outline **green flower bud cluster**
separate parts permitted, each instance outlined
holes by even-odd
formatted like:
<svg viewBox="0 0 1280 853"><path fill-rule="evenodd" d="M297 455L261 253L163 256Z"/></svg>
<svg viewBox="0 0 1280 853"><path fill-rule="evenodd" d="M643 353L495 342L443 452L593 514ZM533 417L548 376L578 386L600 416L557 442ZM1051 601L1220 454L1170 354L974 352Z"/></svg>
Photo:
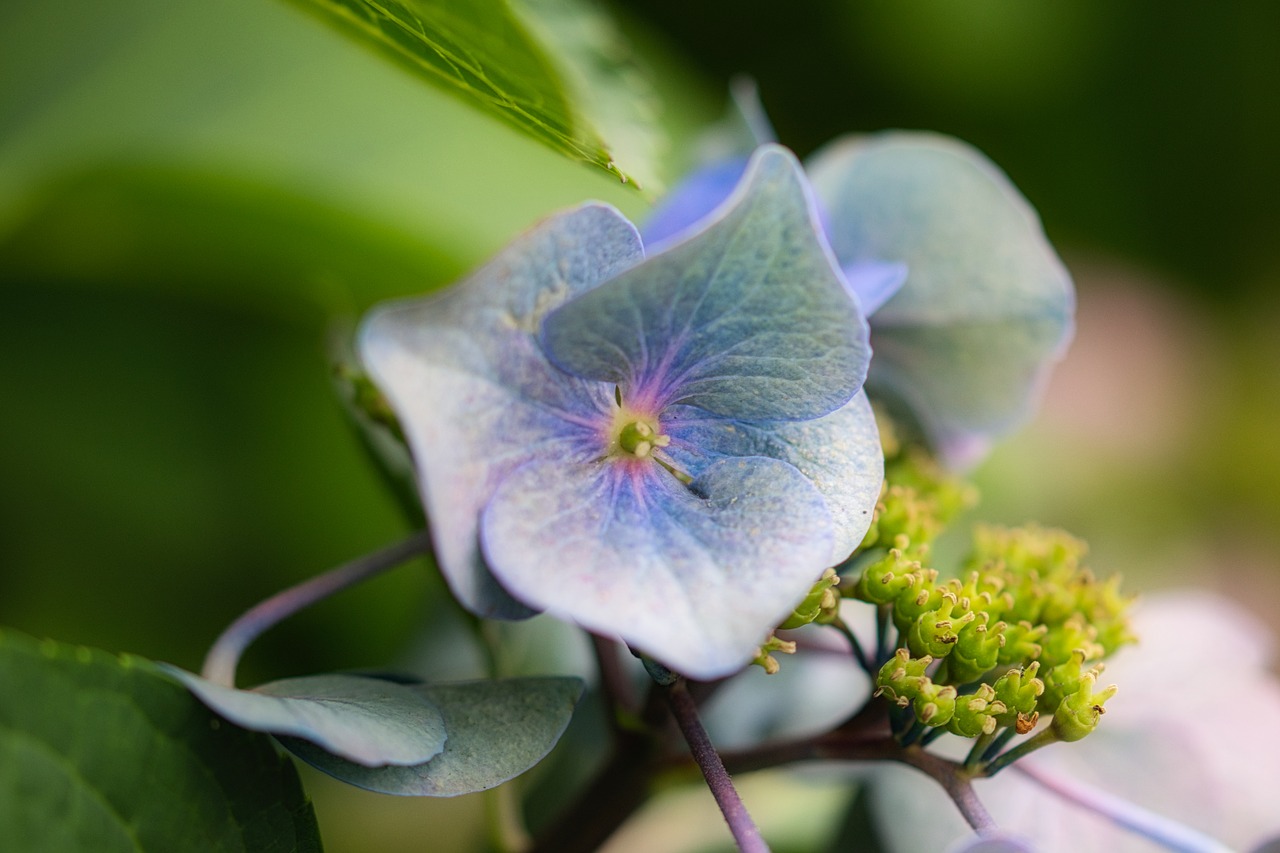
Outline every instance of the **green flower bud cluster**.
<svg viewBox="0 0 1280 853"><path fill-rule="evenodd" d="M1041 645L1060 663L1076 648L1083 647L1090 651L1089 659L1105 657L1135 639L1128 626L1127 611L1133 600L1120 594L1120 576L1114 576L1102 583L1082 563L1088 546L1063 531L1029 525L1021 528L977 527L974 533L974 549L965 568L1001 578L1013 604L1003 616L1011 622L1022 621L1048 628Z"/></svg>
<svg viewBox="0 0 1280 853"><path fill-rule="evenodd" d="M885 663L877 677L877 694L882 695L901 708L911 708L916 719L927 726L940 727L960 736L971 738L994 733L1005 719L1017 719L1020 712L1002 699L1002 693L1018 700L1022 699L1017 686L1011 687L999 679L995 684L981 683L975 691L961 694L954 685L936 683L927 673L934 659L930 656L912 657L908 649L898 649L894 657ZM1030 687L1039 683L1037 679L1031 679Z"/></svg>
<svg viewBox="0 0 1280 853"><path fill-rule="evenodd" d="M1102 669L1098 661L1133 638L1126 618L1130 600L1119 593L1118 581L1099 582L1083 564L1084 544L1063 532L1031 526L1017 529L979 528L964 578L943 579L896 547L866 565L852 587L854 597L881 606L897 629L900 649L878 672L877 691L902 708L910 708L919 723L971 738L989 738L1001 728L1021 735L1031 731L1041 717L1048 717L1057 740L1079 739L1096 725L1104 703L1116 690L1093 691Z"/></svg>

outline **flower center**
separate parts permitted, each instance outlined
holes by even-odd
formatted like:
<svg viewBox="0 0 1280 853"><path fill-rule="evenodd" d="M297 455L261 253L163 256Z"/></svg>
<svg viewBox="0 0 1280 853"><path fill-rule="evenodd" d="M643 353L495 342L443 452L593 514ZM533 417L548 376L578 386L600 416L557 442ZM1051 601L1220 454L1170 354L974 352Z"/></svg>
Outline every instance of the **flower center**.
<svg viewBox="0 0 1280 853"><path fill-rule="evenodd" d="M670 444L670 437L660 433L655 423L647 419L625 419L621 428L617 433L616 442L619 451L637 458L648 458L655 447L664 447Z"/></svg>

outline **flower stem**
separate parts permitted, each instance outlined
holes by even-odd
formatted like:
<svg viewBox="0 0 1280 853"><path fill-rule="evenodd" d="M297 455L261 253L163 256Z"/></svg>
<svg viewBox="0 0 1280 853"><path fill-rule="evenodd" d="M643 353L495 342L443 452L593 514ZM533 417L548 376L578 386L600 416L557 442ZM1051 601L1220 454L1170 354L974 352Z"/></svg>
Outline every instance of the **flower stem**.
<svg viewBox="0 0 1280 853"><path fill-rule="evenodd" d="M1044 729L1012 749L997 756L980 768L981 775L985 777L991 777L1015 761L1040 748L1058 742L1058 733L1051 727Z"/></svg>
<svg viewBox="0 0 1280 853"><path fill-rule="evenodd" d="M862 669L874 680L878 674L876 666L868 657L862 645L847 623L842 619L837 618L832 624L846 639L850 644L853 656Z"/></svg>
<svg viewBox="0 0 1280 853"><path fill-rule="evenodd" d="M768 853L769 849L756 825L744 806L720 757L716 751L699 719L696 706L683 679L664 687L668 704L689 746L694 760L699 767L727 823L741 853Z"/></svg>
<svg viewBox="0 0 1280 853"><path fill-rule="evenodd" d="M423 530L403 541L345 564L278 593L256 605L233 622L217 639L206 656L202 670L202 677L219 684L234 688L236 667L245 649L264 632L295 613L346 588L396 566L413 556L431 551L431 544L428 532Z"/></svg>
<svg viewBox="0 0 1280 853"><path fill-rule="evenodd" d="M1230 853L1230 848L1205 834L1104 791L1074 780L1064 778L1023 763L1016 768L1028 778L1067 801L1105 817L1117 825L1179 853Z"/></svg>

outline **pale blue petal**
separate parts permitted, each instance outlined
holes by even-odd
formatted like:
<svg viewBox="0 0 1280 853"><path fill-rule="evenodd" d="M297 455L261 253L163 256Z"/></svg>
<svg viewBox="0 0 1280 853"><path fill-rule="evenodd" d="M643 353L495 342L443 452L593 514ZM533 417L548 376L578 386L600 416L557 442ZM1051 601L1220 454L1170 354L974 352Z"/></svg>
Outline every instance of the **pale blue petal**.
<svg viewBox="0 0 1280 853"><path fill-rule="evenodd" d="M408 687L372 678L338 674L291 678L266 684L252 690L240 690L213 683L169 664L159 664L168 673L179 680L210 709L245 729L305 739L336 755L366 767L419 765L441 753L446 741L444 718L438 706Z"/></svg>
<svg viewBox="0 0 1280 853"><path fill-rule="evenodd" d="M827 561L831 566L845 559L864 538L880 493L883 476L883 456L875 419L865 393L859 393L844 407L822 418L798 422L745 422L711 418L693 408L682 407L667 413L663 426L672 443L664 450L680 469L696 476L709 464L724 457L763 456L783 460L798 469L822 495L833 520L833 547Z"/></svg>
<svg viewBox="0 0 1280 853"><path fill-rule="evenodd" d="M359 334L359 353L373 380L387 396L404 429L417 466L419 486L431 526L438 562L454 593L467 608L481 615L516 618L531 612L509 597L487 570L479 550L478 518L501 480L541 448L553 447L561 460L597 452L588 420L613 406L610 388L565 375L545 360L535 336L545 313L641 260L643 250L633 226L614 209L601 205L588 205L552 218L518 239L471 277L441 295L378 306L365 320Z"/></svg>
<svg viewBox="0 0 1280 853"><path fill-rule="evenodd" d="M755 80L740 76L731 82L729 107L724 117L699 139L691 171L661 200L640 229L646 245L651 251L661 243L677 236L709 214L729 197L745 170L750 154L760 146L778 140L760 101Z"/></svg>
<svg viewBox="0 0 1280 853"><path fill-rule="evenodd" d="M861 385L870 355L866 325L819 231L810 192L794 155L778 146L765 146L756 153L740 186L702 231L547 315L543 329L544 348L554 361L570 373L621 385L624 396L643 405L691 404L725 417L752 419L804 419L825 415L848 402Z"/></svg>
<svg viewBox="0 0 1280 853"><path fill-rule="evenodd" d="M669 239L683 237L688 229L698 224L729 197L745 172L749 158L742 156L712 163L689 174L661 199L647 218L641 232L645 245L652 251Z"/></svg>
<svg viewBox="0 0 1280 853"><path fill-rule="evenodd" d="M873 315L901 289L908 276L908 269L905 264L894 262L861 261L846 265L842 268L847 285L857 298L864 315L869 317Z"/></svg>
<svg viewBox="0 0 1280 853"><path fill-rule="evenodd" d="M953 446L970 448L1026 419L1048 366L1060 356L1071 334L1074 299L1070 278L1043 234L1037 215L1003 174L979 152L953 139L925 134L891 133L873 137L840 140L817 154L809 174L830 218L830 242L843 266L869 262L904 262L910 270L906 285L874 315L872 342L876 352L867 388L905 402L933 442L948 456Z"/></svg>
<svg viewBox="0 0 1280 853"><path fill-rule="evenodd" d="M651 460L635 465L613 461L571 466L553 458L538 459L507 477L489 505L482 520L483 547L497 575L512 593L534 606L600 634L614 635L680 673L703 680L727 675L749 662L769 631L789 613L829 564L832 551L832 520L821 495L797 469L778 460L754 457L719 460L707 466L687 488Z"/></svg>

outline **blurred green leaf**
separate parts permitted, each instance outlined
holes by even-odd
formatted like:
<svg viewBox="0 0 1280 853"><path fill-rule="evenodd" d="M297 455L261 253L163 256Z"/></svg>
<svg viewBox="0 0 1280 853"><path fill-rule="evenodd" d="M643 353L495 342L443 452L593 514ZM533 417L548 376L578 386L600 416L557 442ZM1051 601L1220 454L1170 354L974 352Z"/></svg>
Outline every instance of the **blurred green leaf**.
<svg viewBox="0 0 1280 853"><path fill-rule="evenodd" d="M178 685L162 675L146 660L30 638L9 630L0 631L0 841L0 849L30 851L236 851L319 851L321 847L314 815L291 764L278 753L268 738L223 724Z"/></svg>
<svg viewBox="0 0 1280 853"><path fill-rule="evenodd" d="M200 295L257 308L353 313L388 295L414 293L452 279L547 211L593 196L633 209L644 207L639 194L552 151L458 98L417 78L290 4L247 0L175 5L158 0L120 0L111 4L69 0L55 7L30 0L0 3L0 239L15 254L0 263L6 278L29 274L99 284L145 284L186 295L196 278Z"/></svg>
<svg viewBox="0 0 1280 853"><path fill-rule="evenodd" d="M528 770L550 751L566 729L584 685L577 678L543 677L471 682L447 685L422 685L415 689L443 710L447 737L443 753L427 763L410 767L366 768L336 757L304 741L289 738L281 739L289 749L313 766L342 780L370 790L399 795L449 797L492 788Z"/></svg>
<svg viewBox="0 0 1280 853"><path fill-rule="evenodd" d="M565 155L594 164L627 182L631 179L615 162L612 154L589 121L574 89L567 87L555 61L550 58L556 46L545 47L533 37L507 0L471 0L465 3L430 0L294 0L304 6L317 11L350 34L395 57L431 81L460 93L467 101L494 114Z"/></svg>

